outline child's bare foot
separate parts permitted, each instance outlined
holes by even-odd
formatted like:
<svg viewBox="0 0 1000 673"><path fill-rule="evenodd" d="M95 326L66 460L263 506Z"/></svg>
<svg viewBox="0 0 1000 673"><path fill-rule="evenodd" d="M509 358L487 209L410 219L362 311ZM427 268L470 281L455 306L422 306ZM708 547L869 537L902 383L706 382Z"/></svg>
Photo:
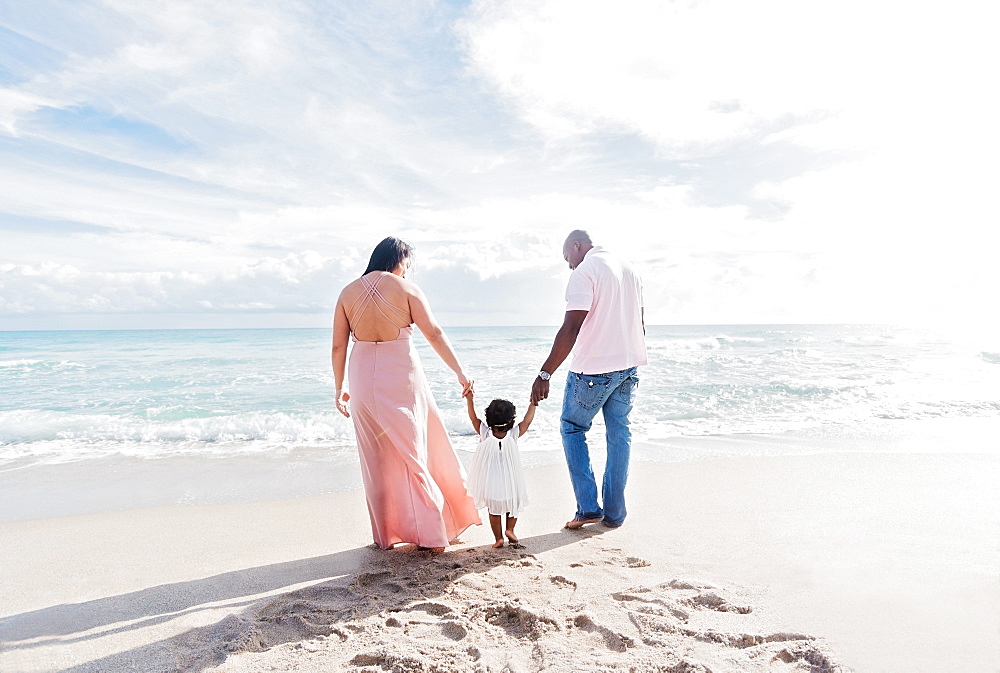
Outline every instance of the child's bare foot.
<svg viewBox="0 0 1000 673"><path fill-rule="evenodd" d="M520 541L516 536L512 530L508 529L505 532L507 538L511 544L516 544Z"/></svg>
<svg viewBox="0 0 1000 673"><path fill-rule="evenodd" d="M434 554L439 554L444 553L445 547L434 547L432 548L428 547L418 546L418 551L428 551Z"/></svg>
<svg viewBox="0 0 1000 673"><path fill-rule="evenodd" d="M493 544L493 548L500 548L504 546L505 542L503 538L499 538L501 539L497 539L495 543Z"/></svg>

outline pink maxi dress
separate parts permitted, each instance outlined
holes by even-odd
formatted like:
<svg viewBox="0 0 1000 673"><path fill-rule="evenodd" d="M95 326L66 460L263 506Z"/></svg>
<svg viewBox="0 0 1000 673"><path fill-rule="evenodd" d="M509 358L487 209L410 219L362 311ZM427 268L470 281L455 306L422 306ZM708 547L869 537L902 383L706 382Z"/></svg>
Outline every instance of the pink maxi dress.
<svg viewBox="0 0 1000 673"><path fill-rule="evenodd" d="M431 393L411 338L413 330L412 324L402 328L396 340L377 342L354 340L349 362L350 406L358 443L363 480L374 540L379 547L387 549L398 543L413 543L425 547L444 547L470 525L481 523L475 504L466 487L466 474L452 446ZM371 303L388 318L387 309L408 320L409 316L387 302L377 290L380 275L373 281L364 275L365 292L349 310L349 323Z"/></svg>

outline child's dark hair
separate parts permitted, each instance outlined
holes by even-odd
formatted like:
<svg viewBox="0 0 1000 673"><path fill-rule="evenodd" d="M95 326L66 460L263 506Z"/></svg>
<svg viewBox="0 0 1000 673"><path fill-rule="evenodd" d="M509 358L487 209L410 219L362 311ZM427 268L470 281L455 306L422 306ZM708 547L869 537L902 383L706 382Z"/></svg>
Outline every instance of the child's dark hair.
<svg viewBox="0 0 1000 673"><path fill-rule="evenodd" d="M516 417L516 408L514 404L507 400L498 398L491 401L485 411L487 425L494 430L503 431L510 430L515 425Z"/></svg>

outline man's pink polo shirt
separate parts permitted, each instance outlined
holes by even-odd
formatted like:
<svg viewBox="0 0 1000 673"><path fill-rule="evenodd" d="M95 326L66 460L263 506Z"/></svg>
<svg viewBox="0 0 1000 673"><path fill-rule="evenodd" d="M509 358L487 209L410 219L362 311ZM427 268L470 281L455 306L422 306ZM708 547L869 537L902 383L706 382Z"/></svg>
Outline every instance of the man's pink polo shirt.
<svg viewBox="0 0 1000 673"><path fill-rule="evenodd" d="M567 310L588 310L573 350L571 371L583 374L601 374L647 364L647 354L643 330L642 315L643 301L641 280L628 261L608 252L601 247L596 246L587 252L583 260L571 274L566 291Z"/></svg>

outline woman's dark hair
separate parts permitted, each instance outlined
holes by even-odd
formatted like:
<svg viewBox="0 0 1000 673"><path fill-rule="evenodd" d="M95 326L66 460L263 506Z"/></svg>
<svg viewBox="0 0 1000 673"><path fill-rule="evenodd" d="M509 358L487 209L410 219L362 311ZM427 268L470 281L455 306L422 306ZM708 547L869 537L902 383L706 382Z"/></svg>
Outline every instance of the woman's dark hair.
<svg viewBox="0 0 1000 673"><path fill-rule="evenodd" d="M516 408L514 404L507 400L503 399L493 399L487 407L485 413L487 425L493 429L502 431L509 430L514 426L516 418Z"/></svg>
<svg viewBox="0 0 1000 673"><path fill-rule="evenodd" d="M406 259L411 256L413 249L409 244L393 236L389 236L376 245L371 255L368 266L363 275L378 270L391 272L395 269Z"/></svg>

